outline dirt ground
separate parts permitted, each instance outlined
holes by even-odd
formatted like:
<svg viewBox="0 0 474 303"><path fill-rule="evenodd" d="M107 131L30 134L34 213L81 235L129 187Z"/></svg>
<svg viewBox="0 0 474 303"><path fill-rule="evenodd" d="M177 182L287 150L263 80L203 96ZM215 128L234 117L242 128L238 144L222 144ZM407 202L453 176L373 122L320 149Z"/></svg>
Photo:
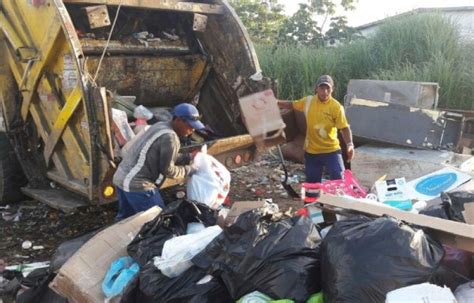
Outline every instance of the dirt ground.
<svg viewBox="0 0 474 303"><path fill-rule="evenodd" d="M72 214L67 214L30 199L22 202L9 205L8 209L1 209L0 226L1 233L0 246L0 258L8 265L27 263L50 260L56 249L63 242L90 232L96 229L113 223L117 208L116 203L109 205L82 209ZM291 199L281 185L280 179L283 174L280 163L272 154L268 153L260 157L250 165L231 170L232 181L229 195L231 202L240 201L252 201L260 199L271 199L279 205L280 209L285 211L291 208L295 210L302 206L302 202L297 199ZM303 165L290 162L286 162L293 188L299 193L299 185L304 179ZM28 246L28 241L32 243L30 248L23 248L22 244Z"/></svg>

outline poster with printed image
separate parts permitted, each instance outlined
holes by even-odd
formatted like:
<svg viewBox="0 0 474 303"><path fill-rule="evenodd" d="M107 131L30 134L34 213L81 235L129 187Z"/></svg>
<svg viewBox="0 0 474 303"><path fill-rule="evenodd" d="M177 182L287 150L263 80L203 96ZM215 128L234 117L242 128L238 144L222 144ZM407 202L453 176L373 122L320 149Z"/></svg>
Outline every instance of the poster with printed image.
<svg viewBox="0 0 474 303"><path fill-rule="evenodd" d="M442 192L450 191L458 187L473 178L469 175L451 168L445 168L419 178L406 183L412 193L412 198L420 200L428 201L439 197Z"/></svg>

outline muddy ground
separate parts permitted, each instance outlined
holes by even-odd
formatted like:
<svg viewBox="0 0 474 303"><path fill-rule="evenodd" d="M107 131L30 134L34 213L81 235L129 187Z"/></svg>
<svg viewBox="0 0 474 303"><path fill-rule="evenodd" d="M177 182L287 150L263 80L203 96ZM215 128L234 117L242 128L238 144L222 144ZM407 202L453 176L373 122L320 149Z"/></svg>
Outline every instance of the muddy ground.
<svg viewBox="0 0 474 303"><path fill-rule="evenodd" d="M109 205L82 209L72 214L67 214L30 199L19 203L9 205L9 209L1 209L0 226L1 235L0 242L0 257L8 265L50 260L58 245L67 240L75 238L99 228L113 223L117 208L116 203ZM261 199L272 199L281 209L287 211L290 207L294 210L302 206L302 202L289 197L281 185L280 178L283 174L280 163L271 152L261 156L250 165L231 170L232 179L231 183L230 198L231 202L238 201L249 201ZM304 178L303 165L287 162L290 178L296 191L299 192L299 184ZM22 244L28 245L31 241L31 247L23 249Z"/></svg>

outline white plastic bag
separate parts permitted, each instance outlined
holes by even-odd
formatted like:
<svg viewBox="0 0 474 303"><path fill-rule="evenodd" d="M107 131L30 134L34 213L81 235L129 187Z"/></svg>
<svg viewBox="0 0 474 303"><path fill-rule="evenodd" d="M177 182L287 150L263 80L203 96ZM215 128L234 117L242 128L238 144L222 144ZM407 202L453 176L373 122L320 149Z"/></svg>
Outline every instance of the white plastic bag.
<svg viewBox="0 0 474 303"><path fill-rule="evenodd" d="M465 303L474 302L474 280L469 282L461 285L457 287L454 293L456 299L458 303Z"/></svg>
<svg viewBox="0 0 474 303"><path fill-rule="evenodd" d="M401 288L388 292L386 296L386 303L403 303L407 302L414 303L447 302L455 303L456 299L450 289L446 287L441 287L428 283L422 283Z"/></svg>
<svg viewBox="0 0 474 303"><path fill-rule="evenodd" d="M137 119L150 120L152 117L153 119L153 113L147 108L142 105L138 105L134 110L134 117Z"/></svg>
<svg viewBox="0 0 474 303"><path fill-rule="evenodd" d="M163 248L161 256L154 258L154 264L165 276L172 278L180 275L192 266L191 259L200 252L216 237L223 231L218 225L214 226L208 227L198 232L173 238L165 242Z"/></svg>
<svg viewBox="0 0 474 303"><path fill-rule="evenodd" d="M223 203L229 192L231 177L229 172L224 165L223 165L213 157L201 152L196 154L193 164L198 170L188 179L187 186L187 195L189 199L208 205L211 208L216 209Z"/></svg>

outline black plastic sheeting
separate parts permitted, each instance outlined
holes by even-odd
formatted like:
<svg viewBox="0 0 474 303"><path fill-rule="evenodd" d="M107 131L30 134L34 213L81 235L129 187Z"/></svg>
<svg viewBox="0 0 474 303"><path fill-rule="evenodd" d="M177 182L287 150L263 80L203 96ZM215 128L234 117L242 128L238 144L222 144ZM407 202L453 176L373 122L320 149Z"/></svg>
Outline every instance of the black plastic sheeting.
<svg viewBox="0 0 474 303"><path fill-rule="evenodd" d="M271 221L272 215L263 216L259 211L255 210L240 215L235 223L227 229L212 242L199 254L193 258L192 262L197 266L216 277L221 278L233 299L236 300L247 294L257 290L275 299L291 299L297 302L305 302L311 295L320 291L320 264L319 245L321 240L314 224L306 217L296 217L275 222Z"/></svg>
<svg viewBox="0 0 474 303"><path fill-rule="evenodd" d="M142 267L156 256L160 256L162 252L163 246L166 241L174 237L186 234L187 223L198 222L203 223L206 227L216 225L217 219L217 211L211 209L203 204L196 203L186 200L178 200L168 205L166 209L162 212L153 220L144 224L139 232L127 248L128 254Z"/></svg>
<svg viewBox="0 0 474 303"><path fill-rule="evenodd" d="M139 274L127 287L122 297L121 303L132 303L136 302L145 303L165 302L170 303L186 302L195 303L211 303L232 302L227 290L221 281L215 278L204 284L197 284L201 279L207 275L204 271L194 266L179 276L174 278L169 278L162 274L160 270L151 262L142 268Z"/></svg>
<svg viewBox="0 0 474 303"><path fill-rule="evenodd" d="M343 221L336 222L322 242L321 249L321 259L322 285L325 302L385 302L385 297L388 292L399 288L428 281L438 266L443 256L443 247L422 231L390 218L383 217L375 219L360 216L356 216Z"/></svg>
<svg viewBox="0 0 474 303"><path fill-rule="evenodd" d="M50 268L40 268L32 271L28 276L24 278L20 281L23 291L18 293L15 299L15 302L20 303L67 303L68 300L55 293L53 290L48 287L49 283L53 280L56 275L50 271Z"/></svg>
<svg viewBox="0 0 474 303"><path fill-rule="evenodd" d="M50 267L52 272L58 272L61 267L65 264L68 259L78 251L81 247L101 230L106 229L105 228L98 229L88 233L76 238L64 242L59 245L51 259L51 263Z"/></svg>
<svg viewBox="0 0 474 303"><path fill-rule="evenodd" d="M462 213L465 209L464 208L464 204L469 203L474 203L474 193L466 192L458 191L460 192L444 193L441 194L442 203L437 205L432 206L420 211L420 214L431 216L454 221L466 223Z"/></svg>

